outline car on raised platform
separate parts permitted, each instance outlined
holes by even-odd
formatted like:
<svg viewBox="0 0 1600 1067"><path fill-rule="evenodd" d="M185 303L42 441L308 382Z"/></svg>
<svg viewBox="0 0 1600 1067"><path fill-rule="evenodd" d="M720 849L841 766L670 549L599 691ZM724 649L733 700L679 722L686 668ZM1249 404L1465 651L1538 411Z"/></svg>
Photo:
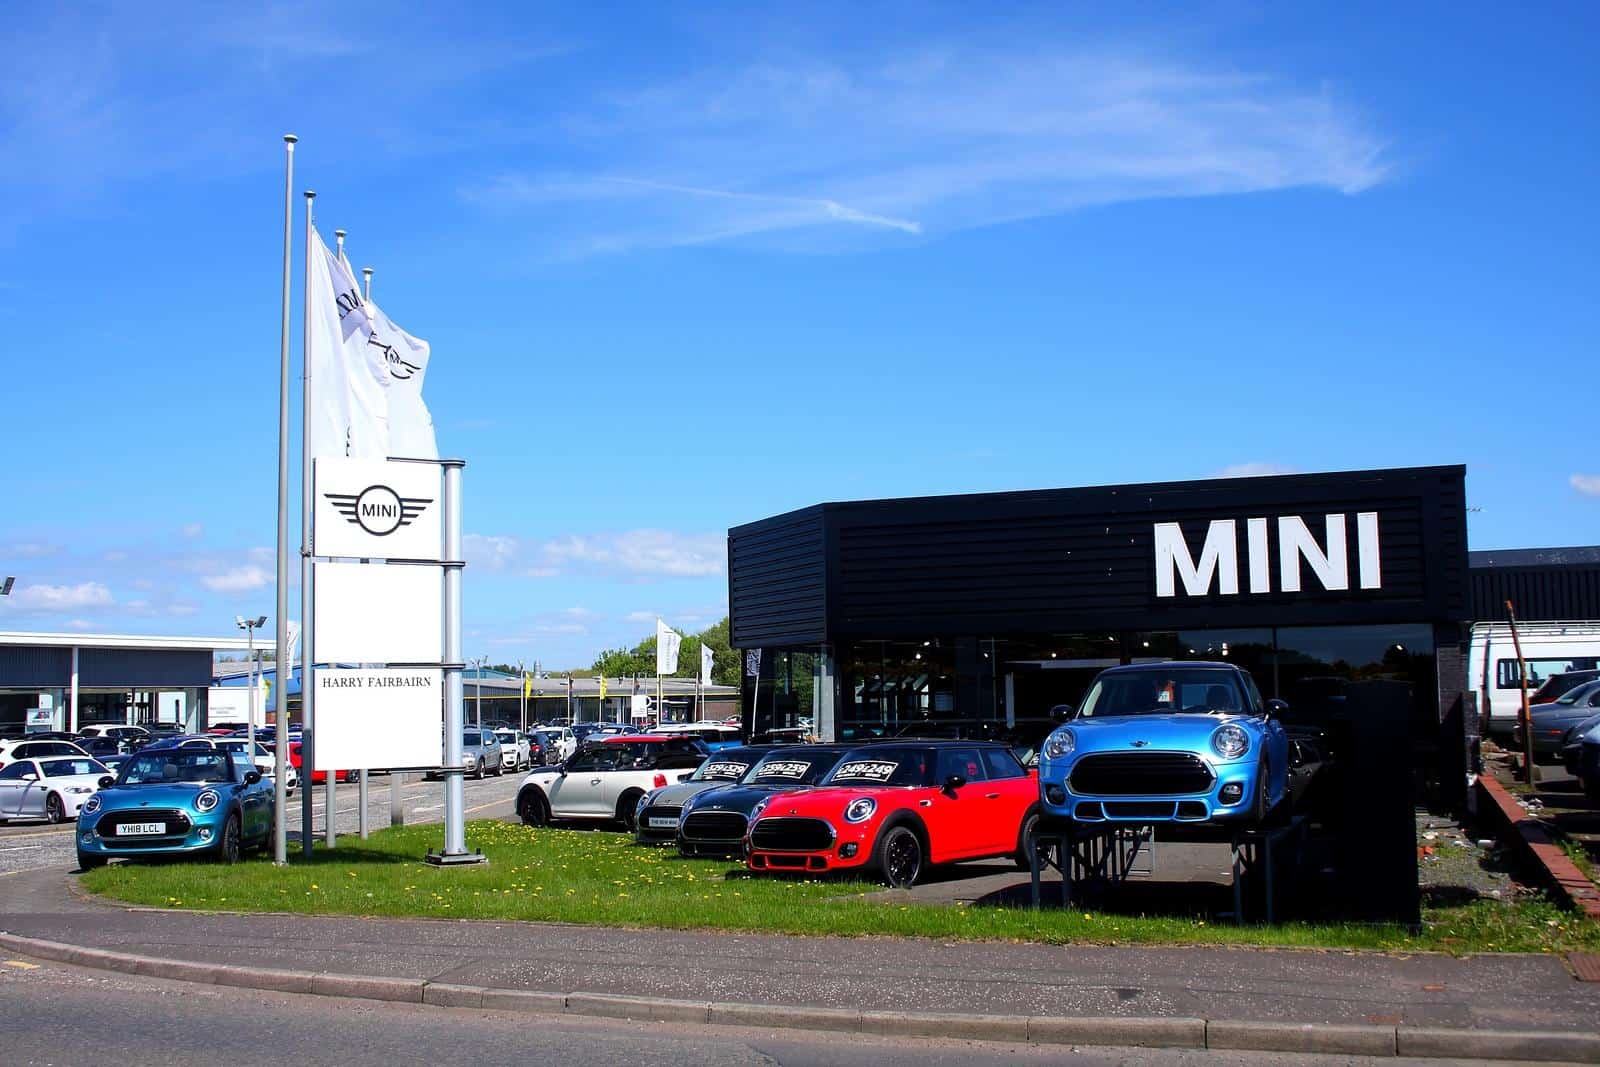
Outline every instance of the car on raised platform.
<svg viewBox="0 0 1600 1067"><path fill-rule="evenodd" d="M619 822L630 831L642 795L688 777L710 755L703 741L694 737L670 737L659 735L617 735L583 744L573 755L557 765L533 769L525 778L517 794L516 811L524 825L539 826L562 820Z"/></svg>
<svg viewBox="0 0 1600 1067"><path fill-rule="evenodd" d="M635 841L640 844L671 844L675 841L684 804L692 797L707 790L740 782L750 775L772 746L741 746L716 751L685 780L654 789L640 798L634 821Z"/></svg>
<svg viewBox="0 0 1600 1067"><path fill-rule="evenodd" d="M1109 667L1094 678L1081 706L1047 737L1040 750L1039 777L1043 817L1081 823L1227 823L1237 826L1262 825L1288 809L1290 757L1289 740L1281 719L1288 706L1277 700L1263 700L1249 673L1228 662L1173 661Z"/></svg>
<svg viewBox="0 0 1600 1067"><path fill-rule="evenodd" d="M751 871L815 873L856 870L896 887L910 887L933 865L1007 856L1026 868L1028 840L1038 819L1038 785L1006 744L975 741L897 741L869 744L849 751L814 790L772 796L754 808L745 842L746 864Z"/></svg>
<svg viewBox="0 0 1600 1067"><path fill-rule="evenodd" d="M235 863L246 848L266 845L271 839L274 811L273 790L246 755L210 749L174 747L135 754L124 765L117 778L89 797L79 810L76 832L79 867L88 870L115 858L208 854L225 863Z"/></svg>
<svg viewBox="0 0 1600 1067"><path fill-rule="evenodd" d="M750 815L757 805L776 794L803 790L815 787L853 746L780 744L773 748L739 783L719 786L696 794L685 802L677 835L678 852L685 856L736 856L742 853Z"/></svg>

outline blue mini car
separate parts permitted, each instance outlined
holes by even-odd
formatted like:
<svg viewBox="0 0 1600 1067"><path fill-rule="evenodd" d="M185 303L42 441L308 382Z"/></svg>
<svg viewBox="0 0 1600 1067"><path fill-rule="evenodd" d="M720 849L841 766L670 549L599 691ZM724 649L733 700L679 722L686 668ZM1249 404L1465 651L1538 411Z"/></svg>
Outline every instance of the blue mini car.
<svg viewBox="0 0 1600 1067"><path fill-rule="evenodd" d="M1289 742L1279 717L1288 708L1280 701L1263 701L1250 674L1232 664L1188 661L1110 667L1095 678L1081 706L1045 740L1038 759L1042 814L1047 818L1088 822L1263 824L1284 806L1288 789Z"/></svg>
<svg viewBox="0 0 1600 1067"><path fill-rule="evenodd" d="M274 790L245 755L212 749L160 748L150 747L127 759L114 782L88 798L80 808L76 830L79 867L86 870L104 865L111 858L200 854L233 864L247 847L263 845L270 839L274 823Z"/></svg>

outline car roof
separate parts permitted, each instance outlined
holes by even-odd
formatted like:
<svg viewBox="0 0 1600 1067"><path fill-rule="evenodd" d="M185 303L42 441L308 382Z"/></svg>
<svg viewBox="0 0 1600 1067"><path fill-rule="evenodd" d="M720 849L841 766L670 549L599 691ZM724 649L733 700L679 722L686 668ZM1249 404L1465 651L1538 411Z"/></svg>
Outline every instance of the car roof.
<svg viewBox="0 0 1600 1067"><path fill-rule="evenodd" d="M1155 662L1124 664L1106 668L1101 672L1105 674L1120 673L1134 673L1146 671L1157 671L1179 667L1186 669L1208 669L1238 671L1242 669L1235 664L1217 661L1193 660L1163 660Z"/></svg>
<svg viewBox="0 0 1600 1067"><path fill-rule="evenodd" d="M663 742L676 739L668 735L652 734L625 734L606 737L600 743L605 744L613 744L633 742Z"/></svg>
<svg viewBox="0 0 1600 1067"><path fill-rule="evenodd" d="M984 739L963 739L912 737L894 737L890 738L873 738L851 743L845 747L852 749L880 747L955 748L990 747L1005 748L1011 747L1003 741Z"/></svg>

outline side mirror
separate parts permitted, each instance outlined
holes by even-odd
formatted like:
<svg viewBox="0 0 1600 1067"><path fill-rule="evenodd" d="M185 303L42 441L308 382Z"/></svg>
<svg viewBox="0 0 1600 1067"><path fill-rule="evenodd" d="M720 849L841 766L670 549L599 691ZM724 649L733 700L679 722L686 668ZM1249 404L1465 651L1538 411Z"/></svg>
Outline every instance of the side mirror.
<svg viewBox="0 0 1600 1067"><path fill-rule="evenodd" d="M115 778L110 775L104 775L98 781L98 788L103 789L112 787L115 783Z"/></svg>
<svg viewBox="0 0 1600 1067"><path fill-rule="evenodd" d="M254 785L258 783L263 779L260 770L249 770L244 777L244 784L249 785Z"/></svg>
<svg viewBox="0 0 1600 1067"><path fill-rule="evenodd" d="M943 784L943 791L952 796L955 796L957 790L967 784L967 779L960 775L954 774L947 777Z"/></svg>
<svg viewBox="0 0 1600 1067"><path fill-rule="evenodd" d="M1265 701L1265 710L1267 718L1280 718L1287 714L1289 710L1289 705L1283 700L1274 698Z"/></svg>
<svg viewBox="0 0 1600 1067"><path fill-rule="evenodd" d="M1058 723L1064 723L1070 721L1073 717L1075 713L1074 707L1069 704L1060 704L1051 708L1049 716L1052 721Z"/></svg>

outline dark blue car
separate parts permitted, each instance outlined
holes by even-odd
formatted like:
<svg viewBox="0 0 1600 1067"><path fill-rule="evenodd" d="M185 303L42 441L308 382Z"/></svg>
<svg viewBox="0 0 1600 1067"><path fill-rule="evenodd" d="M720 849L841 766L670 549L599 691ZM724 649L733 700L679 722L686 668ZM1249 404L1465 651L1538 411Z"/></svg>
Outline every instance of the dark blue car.
<svg viewBox="0 0 1600 1067"><path fill-rule="evenodd" d="M1287 801L1290 744L1278 716L1287 707L1278 701L1263 701L1249 673L1229 663L1188 661L1119 666L1100 672L1070 720L1050 733L1040 750L1039 771L1042 813L1048 818L1084 822L1260 824L1266 821Z"/></svg>

